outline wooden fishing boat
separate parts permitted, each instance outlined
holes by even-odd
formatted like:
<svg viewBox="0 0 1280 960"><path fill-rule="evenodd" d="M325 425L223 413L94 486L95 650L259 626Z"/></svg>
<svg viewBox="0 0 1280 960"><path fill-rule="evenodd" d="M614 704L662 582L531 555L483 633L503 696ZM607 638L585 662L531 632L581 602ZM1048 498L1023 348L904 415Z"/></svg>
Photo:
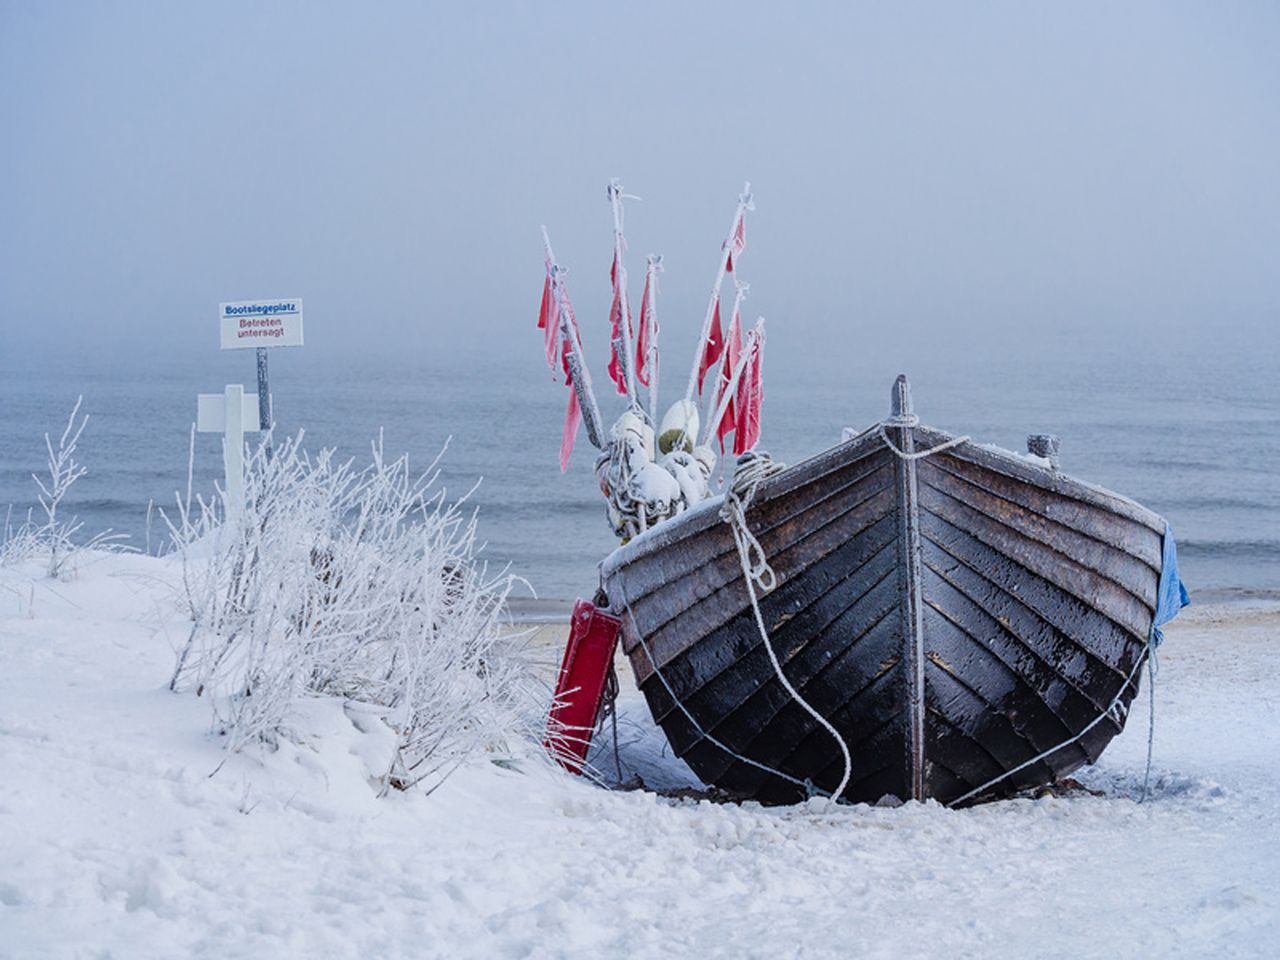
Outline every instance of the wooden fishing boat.
<svg viewBox="0 0 1280 960"><path fill-rule="evenodd" d="M655 528L612 553L602 565L602 584L640 688L678 756L703 780L733 797L779 804L838 789L846 763L833 737L780 682L759 625L794 691L838 732L851 754L844 800L875 802L887 796L951 803L998 797L1052 782L1095 760L1122 729L1149 651L1165 559L1165 520L1125 497L1066 476L1047 464L917 425L905 376L897 378L891 419L761 482L743 515L776 576L776 587L760 596L758 625L733 532L713 499Z"/></svg>

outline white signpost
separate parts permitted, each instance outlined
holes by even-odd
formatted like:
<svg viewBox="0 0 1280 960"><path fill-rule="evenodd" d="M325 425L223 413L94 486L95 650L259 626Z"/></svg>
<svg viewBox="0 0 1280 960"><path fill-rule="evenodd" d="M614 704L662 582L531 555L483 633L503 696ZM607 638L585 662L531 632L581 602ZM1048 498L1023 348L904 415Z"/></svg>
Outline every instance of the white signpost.
<svg viewBox="0 0 1280 960"><path fill-rule="evenodd" d="M202 432L221 432L224 437L225 501L228 522L243 509L244 501L243 462L244 434L258 429L251 426L259 406L259 395L245 394L243 384L227 385L223 394L198 394L197 417L197 431Z"/></svg>
<svg viewBox="0 0 1280 960"><path fill-rule="evenodd" d="M223 303L219 304L221 350L257 348L258 412L259 429L266 431L271 428L271 408L268 381L267 348L303 345L303 306L301 298L287 298Z"/></svg>

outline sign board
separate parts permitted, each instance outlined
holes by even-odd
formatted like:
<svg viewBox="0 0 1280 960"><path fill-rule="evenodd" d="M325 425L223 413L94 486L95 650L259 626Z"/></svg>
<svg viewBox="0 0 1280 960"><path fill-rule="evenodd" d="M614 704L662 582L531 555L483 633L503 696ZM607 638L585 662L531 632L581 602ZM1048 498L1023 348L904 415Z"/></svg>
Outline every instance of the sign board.
<svg viewBox="0 0 1280 960"><path fill-rule="evenodd" d="M197 432L226 432L227 427L226 408L228 395L220 394L199 394L197 408ZM258 415L258 394L242 394L242 413L241 420L245 425L242 430L252 431L257 429Z"/></svg>
<svg viewBox="0 0 1280 960"><path fill-rule="evenodd" d="M233 349L303 345L303 305L301 299L283 299L220 303L219 308L221 349Z"/></svg>

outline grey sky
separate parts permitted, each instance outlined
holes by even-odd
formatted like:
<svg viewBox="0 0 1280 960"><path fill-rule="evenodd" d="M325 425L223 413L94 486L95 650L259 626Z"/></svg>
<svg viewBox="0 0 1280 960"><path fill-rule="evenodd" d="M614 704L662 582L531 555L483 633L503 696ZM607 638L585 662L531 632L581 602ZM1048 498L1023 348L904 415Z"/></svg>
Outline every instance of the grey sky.
<svg viewBox="0 0 1280 960"><path fill-rule="evenodd" d="M645 200L628 208L634 286L647 251L665 253L663 335L691 344L734 199L744 179L752 179L759 208L749 224L750 311L768 316L775 338L805 350L813 335L892 328L910 333L1110 324L1241 325L1276 319L1280 290L1280 7L1273 4L587 4L49 3L0 0L0 351L65 335L82 347L150 340L183 350L214 349L217 301L276 295L306 298L309 347L345 349L337 325L355 318L369 338L434 340L452 323L473 343L510 336L537 358L532 323L541 274L538 224L548 223L585 322L604 324L610 227L603 185L613 175Z"/></svg>

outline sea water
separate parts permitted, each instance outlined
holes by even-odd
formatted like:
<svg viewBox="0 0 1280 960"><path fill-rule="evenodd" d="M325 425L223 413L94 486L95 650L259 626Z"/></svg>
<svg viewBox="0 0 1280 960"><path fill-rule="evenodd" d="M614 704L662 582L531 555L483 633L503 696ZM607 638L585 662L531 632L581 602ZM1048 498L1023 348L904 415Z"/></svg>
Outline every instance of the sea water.
<svg viewBox="0 0 1280 960"><path fill-rule="evenodd" d="M1205 328L1172 336L1063 330L1029 339L1003 330L976 337L957 331L884 331L876 342L855 334L803 338L784 327L770 331L761 447L783 462L795 463L839 441L843 426L863 427L888 414L890 385L899 371L911 376L917 412L923 423L1021 451L1029 432L1059 434L1064 472L1124 493L1168 518L1176 534L1184 580L1201 601L1280 595L1280 390L1274 333L1264 325L1255 331ZM441 480L452 498L471 492L491 568L508 567L542 597L590 596L598 584L598 563L615 545L592 469L595 453L581 433L568 474L561 475L557 460L566 391L543 364L539 332L514 322L511 339L496 345L426 337L402 350L346 356L312 347L271 351L270 375L278 435L304 429L308 449L330 446L359 460L382 428L388 453L408 452L412 462L425 468L447 443ZM88 473L75 484L62 509L84 520L84 535L112 528L139 549L163 550L166 539L158 513L148 522L148 504L170 509L187 482L188 447L197 394L238 382L255 391L254 352L194 348L146 355L119 350L110 355L68 344L37 355L0 353L0 512L12 503L16 523L37 503L32 474L43 471L45 432L56 442L77 395L90 418L78 454ZM222 474L219 435L196 436L194 487L208 494ZM663 405L683 394L689 360L681 355L662 366ZM594 374L606 423L623 408L601 368Z"/></svg>

